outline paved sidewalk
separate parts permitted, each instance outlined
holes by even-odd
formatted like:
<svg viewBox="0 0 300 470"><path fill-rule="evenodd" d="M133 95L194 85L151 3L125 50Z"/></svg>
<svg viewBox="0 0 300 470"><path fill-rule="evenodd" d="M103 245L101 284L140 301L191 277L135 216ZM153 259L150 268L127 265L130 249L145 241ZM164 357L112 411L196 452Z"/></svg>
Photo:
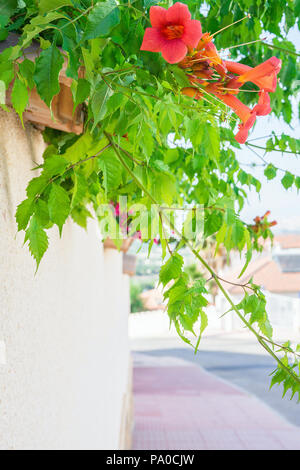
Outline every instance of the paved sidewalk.
<svg viewBox="0 0 300 470"><path fill-rule="evenodd" d="M187 362L172 358L154 358L138 353L134 353L134 383L135 425L133 443L133 448L137 450L257 450L300 450L300 429L290 424L260 401L246 392Z"/></svg>

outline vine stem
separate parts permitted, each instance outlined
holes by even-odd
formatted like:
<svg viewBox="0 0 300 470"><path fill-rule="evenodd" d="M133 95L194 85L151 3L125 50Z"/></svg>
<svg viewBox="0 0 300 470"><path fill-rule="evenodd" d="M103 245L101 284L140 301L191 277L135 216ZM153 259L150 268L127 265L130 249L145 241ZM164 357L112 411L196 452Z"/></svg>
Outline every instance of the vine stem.
<svg viewBox="0 0 300 470"><path fill-rule="evenodd" d="M188 239L184 235L183 236L162 211L162 217L170 227L177 234L190 250L206 269L210 274L218 286L220 290L230 305L235 312L241 320L253 334L264 349L274 358L281 368L282 368L300 385L300 380L294 372L286 366L272 350L266 342L245 318L240 312L218 278L217 274L214 271L202 257L194 248ZM156 205L159 205L151 194L144 186L129 167L116 146L112 138L108 133L104 132L106 136L113 148L117 157L122 165L135 181L149 199Z"/></svg>
<svg viewBox="0 0 300 470"><path fill-rule="evenodd" d="M295 155L300 155L300 153L296 152L294 152L287 150L274 149L270 149L270 151L276 151L282 153L289 153ZM256 145L248 142L249 143L246 143L247 146L256 148L267 151L268 149L265 147Z"/></svg>
<svg viewBox="0 0 300 470"><path fill-rule="evenodd" d="M269 44L265 42L263 42L264 45L272 49L274 49L279 50L288 54L294 55L300 57L300 54L294 51L289 50L281 47L279 46Z"/></svg>
<svg viewBox="0 0 300 470"><path fill-rule="evenodd" d="M43 191L48 187L48 185L52 183L57 179L61 177L66 173L71 170L75 167L82 164L87 162L95 158L96 158L107 149L111 147L111 143L110 143L105 146L96 154L69 165L61 175L57 175L51 178L47 183L40 193L36 195L35 199L38 199Z"/></svg>

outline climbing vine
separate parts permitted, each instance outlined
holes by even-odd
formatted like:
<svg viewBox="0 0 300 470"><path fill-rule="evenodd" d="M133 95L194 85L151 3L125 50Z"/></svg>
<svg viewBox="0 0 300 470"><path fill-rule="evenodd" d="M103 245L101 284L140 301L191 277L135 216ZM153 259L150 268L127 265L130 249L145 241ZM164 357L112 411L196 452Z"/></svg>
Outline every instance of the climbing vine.
<svg viewBox="0 0 300 470"><path fill-rule="evenodd" d="M251 129L256 120L271 112L291 125L293 116L293 99L299 87L298 52L286 36L299 20L300 1L222 0L173 2L150 0L119 1L115 0L0 0L0 44L13 34L19 37L15 45L5 48L0 55L0 106L7 111L6 96L11 89L11 104L22 120L33 88L50 109L60 89L59 76L65 63L65 75L70 79L74 108L81 106L85 115L84 129L81 135L46 128L43 138L47 144L42 164L36 168L36 175L27 185L27 198L17 207L16 216L19 231L25 231L25 239L38 267L48 247L48 231L56 224L61 235L68 218L87 229L88 218L97 217L102 221L101 208L106 204L116 208L120 197L127 196L128 205L143 205L143 216L130 212L133 227L125 233L138 235L151 249L154 239L141 221L154 220L154 235L161 245L163 263L160 274L170 319L181 338L196 349L209 320L205 312L209 281L213 280L227 300L230 307L277 363L271 385L282 382L284 391L300 397L300 345L293 347L290 342L281 345L274 343L264 293L251 281L241 285L245 297L236 305L226 291L226 280L220 278L199 252L200 242L215 239L216 249L223 245L227 251L238 250L245 259L244 273L255 249L259 251L261 238L272 237L271 227L275 222L268 222L268 214L257 218L254 225L248 225L238 216L247 198L246 188L254 188L259 194L261 182L241 166L234 152L245 144L264 168L264 174L268 181L280 177L284 190L294 186L300 190L300 177L274 165L268 158L268 152L277 151L296 159L300 153L300 141L289 135L272 133L263 144L251 140ZM185 270L181 250L184 246L189 248L207 273L199 280L193 280ZM178 228L164 207L188 207L182 229ZM35 59L29 58L28 49L32 44L38 44L39 52ZM196 236L193 240L185 234L188 223L196 229ZM201 205L201 238L197 234L197 211ZM168 242L167 231L176 241L175 245ZM194 343L186 333L190 332L195 338Z"/></svg>

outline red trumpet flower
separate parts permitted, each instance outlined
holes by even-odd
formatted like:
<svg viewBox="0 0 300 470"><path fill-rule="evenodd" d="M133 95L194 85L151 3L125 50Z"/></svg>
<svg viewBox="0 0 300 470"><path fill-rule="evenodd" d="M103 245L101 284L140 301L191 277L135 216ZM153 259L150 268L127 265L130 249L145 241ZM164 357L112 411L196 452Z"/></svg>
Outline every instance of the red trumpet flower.
<svg viewBox="0 0 300 470"><path fill-rule="evenodd" d="M249 118L245 123L239 124L239 130L238 132L235 136L236 141L241 144L245 143L248 137L249 131L254 124L256 119L256 113L252 112Z"/></svg>
<svg viewBox="0 0 300 470"><path fill-rule="evenodd" d="M258 86L259 88L269 92L273 92L276 90L277 80L277 75L281 68L281 60L275 57L271 57L271 58L259 65L253 68L248 66L244 64L237 63L230 61L225 61L225 64L229 72L232 72L239 75L239 78L233 79L241 85L246 82L252 82Z"/></svg>
<svg viewBox="0 0 300 470"><path fill-rule="evenodd" d="M223 95L216 95L221 100L233 110L242 121L242 124L239 125L239 130L235 137L235 138L239 143L243 144L247 139L250 128L254 125L256 118L256 112L241 102L236 96L229 94Z"/></svg>
<svg viewBox="0 0 300 470"><path fill-rule="evenodd" d="M256 115L261 116L268 115L271 111L272 110L270 106L270 98L268 93L263 90L260 92L259 93L259 97L258 104L254 106L253 111L254 113L255 111Z"/></svg>
<svg viewBox="0 0 300 470"><path fill-rule="evenodd" d="M167 10L159 6L152 6L150 9L150 19L152 27L146 29L141 49L142 50L154 52L161 52L165 60L170 63L177 63L183 60L188 51L188 46L192 48L196 47L202 34L201 23L197 20L192 20L187 5L177 2Z"/></svg>

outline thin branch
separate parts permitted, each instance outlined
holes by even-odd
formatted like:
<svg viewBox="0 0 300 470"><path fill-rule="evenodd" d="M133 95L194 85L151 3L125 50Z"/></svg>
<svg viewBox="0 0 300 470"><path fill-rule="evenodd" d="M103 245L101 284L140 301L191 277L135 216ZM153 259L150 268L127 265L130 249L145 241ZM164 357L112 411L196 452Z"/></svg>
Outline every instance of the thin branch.
<svg viewBox="0 0 300 470"><path fill-rule="evenodd" d="M283 48L279 46L274 45L273 45L265 42L261 43L268 47L272 49L274 49L279 50L288 54L294 55L300 57L300 54L296 52Z"/></svg>
<svg viewBox="0 0 300 470"><path fill-rule="evenodd" d="M246 141L246 145L249 146L263 150L268 151L276 151L282 153L287 153L295 155L300 155L300 153L287 150L275 149L268 149L265 147L260 146L247 142Z"/></svg>

